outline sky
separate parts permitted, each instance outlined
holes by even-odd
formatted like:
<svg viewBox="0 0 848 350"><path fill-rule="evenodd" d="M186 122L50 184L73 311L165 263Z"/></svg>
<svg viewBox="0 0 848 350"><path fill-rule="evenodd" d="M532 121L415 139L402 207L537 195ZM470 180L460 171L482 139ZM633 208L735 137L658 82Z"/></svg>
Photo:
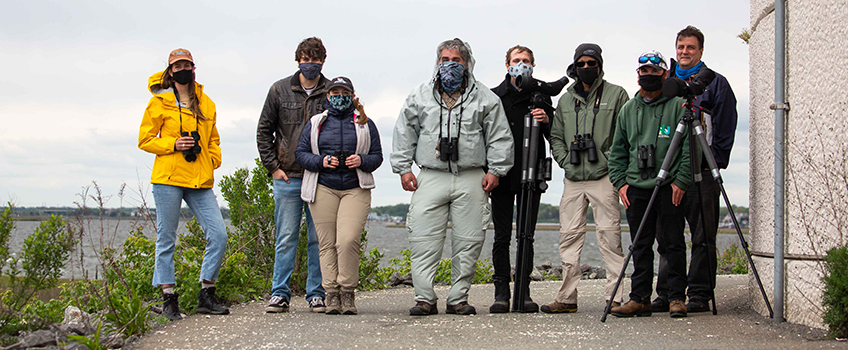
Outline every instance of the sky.
<svg viewBox="0 0 848 350"><path fill-rule="evenodd" d="M749 26L749 1L731 0L686 2L672 1L514 1L504 0L440 1L201 1L33 1L7 3L0 15L0 106L0 202L12 201L17 206L74 206L84 188L96 182L110 199L106 206L135 206L142 198L152 204L149 182L154 156L137 148L138 127L150 96L147 77L166 68L168 52L179 47L191 50L197 66L196 77L216 105L224 164L216 172L216 193L224 207L218 186L220 179L239 168L253 167L258 154L255 137L258 118L270 85L298 70L293 51L301 40L314 35L322 39L329 53L322 72L329 78L341 75L350 77L369 117L377 123L384 151L384 165L374 173L377 186L372 199L372 207L410 202L411 194L402 190L398 176L392 173L389 161L393 126L406 96L413 88L431 78L439 42L458 37L470 44L477 63L473 74L490 89L505 79L505 50L517 44L530 47L536 55L534 78L551 81L563 76L579 43L596 42L603 50L605 80L623 86L630 95L637 91L636 62L641 52L658 49L666 58L674 57L675 34L690 23L705 33L703 62L727 78L738 99L739 122L730 164L722 173L731 203L748 206L749 160L749 88L748 47L736 35ZM556 164L550 187L541 200L557 206L562 192L563 171ZM117 196L123 183L128 186L122 202Z"/></svg>

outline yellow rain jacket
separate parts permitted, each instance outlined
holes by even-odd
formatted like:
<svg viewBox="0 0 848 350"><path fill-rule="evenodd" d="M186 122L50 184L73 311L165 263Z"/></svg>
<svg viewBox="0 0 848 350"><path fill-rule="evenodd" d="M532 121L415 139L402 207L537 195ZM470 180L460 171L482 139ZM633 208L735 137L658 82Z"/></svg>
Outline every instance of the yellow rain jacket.
<svg viewBox="0 0 848 350"><path fill-rule="evenodd" d="M213 170L218 168L221 164L220 138L216 126L216 110L214 102L202 92L203 86L195 82L195 90L199 100L199 106L206 120L197 118L188 108L183 107L180 114L175 94L171 88L164 89L159 85L163 72L157 72L149 78L148 87L153 96L150 100L144 114L139 130L138 145L140 149L156 155L150 183L170 185L189 188L212 188L214 183ZM175 142L180 136L180 124L184 132L199 131L201 150L194 162L186 162L182 151L175 151Z"/></svg>

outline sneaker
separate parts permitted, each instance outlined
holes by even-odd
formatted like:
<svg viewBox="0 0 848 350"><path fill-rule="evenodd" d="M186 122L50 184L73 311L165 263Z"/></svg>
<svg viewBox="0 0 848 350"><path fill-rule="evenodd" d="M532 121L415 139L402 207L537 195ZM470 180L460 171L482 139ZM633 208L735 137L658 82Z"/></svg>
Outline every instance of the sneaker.
<svg viewBox="0 0 848 350"><path fill-rule="evenodd" d="M670 317L674 318L687 317L687 308L682 300L672 300L669 305L669 311Z"/></svg>
<svg viewBox="0 0 848 350"><path fill-rule="evenodd" d="M341 314L341 308L340 295L338 290L334 291L327 291L325 297L326 295L326 307L325 314L334 315Z"/></svg>
<svg viewBox="0 0 848 350"><path fill-rule="evenodd" d="M326 310L326 306L322 297L317 297L317 296L312 298L309 302L309 304L310 312L317 313L324 313Z"/></svg>
<svg viewBox="0 0 848 350"><path fill-rule="evenodd" d="M630 300L621 306L611 308L611 314L617 317L633 317L631 316L646 317L651 316L652 312L651 304L647 303L640 303L633 300Z"/></svg>
<svg viewBox="0 0 848 350"><path fill-rule="evenodd" d="M229 309L221 304L217 299L215 294L216 292L216 287L210 287L201 289L198 296L198 302L196 310L196 313L206 314L223 315L229 314Z"/></svg>
<svg viewBox="0 0 848 350"><path fill-rule="evenodd" d="M341 304L342 314L347 315L357 315L357 310L355 304L355 290L342 290L340 294L340 298Z"/></svg>
<svg viewBox="0 0 848 350"><path fill-rule="evenodd" d="M652 311L663 312L668 312L669 310L669 301L663 298L658 297L656 298L655 298L651 304L652 308Z"/></svg>
<svg viewBox="0 0 848 350"><path fill-rule="evenodd" d="M541 306L541 311L545 313L573 313L577 312L578 308L576 303L572 304L561 303L554 301L553 303Z"/></svg>
<svg viewBox="0 0 848 350"><path fill-rule="evenodd" d="M164 302L162 310L162 314L172 321L181 320L182 316L179 310L178 300L179 294L177 293L163 293L163 298Z"/></svg>
<svg viewBox="0 0 848 350"><path fill-rule="evenodd" d="M688 304L687 302L686 307L687 312L693 313L706 312L710 311L709 301L704 301L696 299L690 299Z"/></svg>
<svg viewBox="0 0 848 350"><path fill-rule="evenodd" d="M463 301L455 305L447 305L445 313L449 314L466 315L472 315L476 314L476 309L472 306L467 303L467 301Z"/></svg>
<svg viewBox="0 0 848 350"><path fill-rule="evenodd" d="M489 311L491 313L506 313L510 311L509 301L507 300L503 301L495 300L495 302L490 306Z"/></svg>
<svg viewBox="0 0 848 350"><path fill-rule="evenodd" d="M437 305L428 303L423 301L418 301L415 306L410 309L409 313L413 316L424 316L429 315L438 314Z"/></svg>
<svg viewBox="0 0 848 350"><path fill-rule="evenodd" d="M274 295L271 298L268 305L265 308L266 313L280 313L289 311L289 303L287 299L281 296Z"/></svg>

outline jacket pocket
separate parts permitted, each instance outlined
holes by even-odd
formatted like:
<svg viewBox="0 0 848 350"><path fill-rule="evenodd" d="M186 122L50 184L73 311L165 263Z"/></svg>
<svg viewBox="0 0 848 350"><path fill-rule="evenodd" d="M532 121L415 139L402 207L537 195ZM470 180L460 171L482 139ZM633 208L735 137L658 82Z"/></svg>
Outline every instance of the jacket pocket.
<svg viewBox="0 0 848 350"><path fill-rule="evenodd" d="M303 121L301 119L303 103L294 101L284 101L280 103L280 108L279 112L281 116L281 122L284 124L299 124Z"/></svg>

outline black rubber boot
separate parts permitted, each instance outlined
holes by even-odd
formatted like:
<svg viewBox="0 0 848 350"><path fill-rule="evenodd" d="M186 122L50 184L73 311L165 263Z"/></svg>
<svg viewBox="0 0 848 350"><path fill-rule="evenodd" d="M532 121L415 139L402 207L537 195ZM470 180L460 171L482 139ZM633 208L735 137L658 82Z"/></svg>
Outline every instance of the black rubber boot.
<svg viewBox="0 0 848 350"><path fill-rule="evenodd" d="M162 314L172 321L181 320L182 318L181 314L179 310L178 300L179 294L175 293L163 293L163 300L164 302L162 310Z"/></svg>
<svg viewBox="0 0 848 350"><path fill-rule="evenodd" d="M491 313L506 313L510 311L510 304L509 302L510 298L509 281L494 280L495 290L495 302L490 306L489 311Z"/></svg>
<svg viewBox="0 0 848 350"><path fill-rule="evenodd" d="M224 315L229 314L229 310L218 301L215 295L216 287L210 287L201 289L198 296L198 304L196 309L196 313L207 314Z"/></svg>

